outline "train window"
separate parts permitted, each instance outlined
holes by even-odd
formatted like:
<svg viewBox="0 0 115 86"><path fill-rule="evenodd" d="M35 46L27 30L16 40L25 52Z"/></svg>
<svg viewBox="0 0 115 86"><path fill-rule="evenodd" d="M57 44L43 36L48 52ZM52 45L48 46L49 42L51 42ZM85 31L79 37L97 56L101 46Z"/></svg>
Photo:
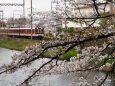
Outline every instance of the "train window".
<svg viewBox="0 0 115 86"><path fill-rule="evenodd" d="M35 29L35 34L39 34L37 33L39 32L37 26Z"/></svg>

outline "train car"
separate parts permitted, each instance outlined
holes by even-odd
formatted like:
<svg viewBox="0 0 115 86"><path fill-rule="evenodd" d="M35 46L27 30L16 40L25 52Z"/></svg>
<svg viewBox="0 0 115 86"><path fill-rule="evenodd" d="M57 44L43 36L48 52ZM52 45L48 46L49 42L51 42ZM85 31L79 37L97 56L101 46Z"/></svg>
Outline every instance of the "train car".
<svg viewBox="0 0 115 86"><path fill-rule="evenodd" d="M26 37L32 37L30 36L35 37L43 37L44 35L44 28L37 27L35 28L30 29L32 28L21 28L15 27L12 27L8 28L0 29L0 34L3 35L13 36Z"/></svg>

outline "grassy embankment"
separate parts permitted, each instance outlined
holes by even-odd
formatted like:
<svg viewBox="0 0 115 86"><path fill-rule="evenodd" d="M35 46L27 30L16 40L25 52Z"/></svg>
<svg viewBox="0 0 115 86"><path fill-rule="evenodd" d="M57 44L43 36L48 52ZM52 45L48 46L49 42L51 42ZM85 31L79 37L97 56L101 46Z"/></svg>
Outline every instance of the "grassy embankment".
<svg viewBox="0 0 115 86"><path fill-rule="evenodd" d="M15 50L22 51L25 47L33 44L37 42L38 41L26 39L21 39L13 38L3 37L5 38L0 38L0 47L2 48L6 48Z"/></svg>
<svg viewBox="0 0 115 86"><path fill-rule="evenodd" d="M5 48L16 50L21 51L27 46L29 46L39 42L38 40L22 39L14 38L3 37L5 38L0 38L0 47ZM75 49L71 49L71 50L64 54L62 59L66 60L70 60L68 59L70 58L77 55L77 51ZM46 56L49 57L50 57L51 52L47 52L49 51L45 52ZM59 50L58 53L60 53ZM57 48L57 50L58 50L58 49Z"/></svg>

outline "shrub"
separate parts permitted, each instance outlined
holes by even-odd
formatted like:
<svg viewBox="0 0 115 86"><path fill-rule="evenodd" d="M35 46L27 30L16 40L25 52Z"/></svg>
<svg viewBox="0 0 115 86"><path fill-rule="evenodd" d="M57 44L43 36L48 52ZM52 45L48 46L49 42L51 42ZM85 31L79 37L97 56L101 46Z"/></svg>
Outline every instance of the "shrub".
<svg viewBox="0 0 115 86"><path fill-rule="evenodd" d="M71 57L76 56L77 55L77 51L74 49L69 50L67 53L64 54L64 60L65 60L69 61Z"/></svg>

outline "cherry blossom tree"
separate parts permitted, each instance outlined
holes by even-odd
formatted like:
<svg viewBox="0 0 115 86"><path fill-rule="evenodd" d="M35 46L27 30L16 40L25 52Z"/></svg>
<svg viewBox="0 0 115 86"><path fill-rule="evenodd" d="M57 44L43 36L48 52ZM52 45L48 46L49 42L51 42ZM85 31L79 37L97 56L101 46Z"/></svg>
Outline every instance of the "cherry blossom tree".
<svg viewBox="0 0 115 86"><path fill-rule="evenodd" d="M113 74L114 74L115 70L114 71L115 66L115 62L114 54L115 46L114 39L115 31L111 26L106 33L103 31L96 31L92 34L91 32L86 34L85 33L86 30L90 30L88 29L93 26L96 21L102 18L107 18L115 16L113 15L115 14L110 14L103 16L101 16L101 13L106 12L106 8L109 3L114 3L114 2L106 0L102 3L104 5L103 8L99 8L100 5L100 2L96 0L83 0L85 1L79 0L69 0L71 1L68 0L68 3L69 7L65 8L68 10L65 10L66 14L66 19L68 19L75 22L80 20L84 20L85 23L87 23L87 28L86 26L83 30L81 29L84 33L80 34L80 35L76 33L75 37L68 37L68 39L62 40L49 41L45 42L44 40L37 44L26 48L24 51L22 51L21 55L14 55L12 58L12 63L7 65L2 65L0 68L0 75L7 74L15 73L17 71L21 70L25 72L29 71L28 75L21 80L21 81L17 83L16 82L17 86L30 86L34 78L36 80L43 76L48 74L63 73L68 73L72 72L96 70L105 71L105 76L98 79L98 77L95 77L95 80L93 84L89 84L82 76L80 79L80 81L79 86L101 86L107 79L110 73ZM69 61L64 60L64 55L72 49L75 48L77 51L78 52L76 56L70 58ZM93 14L89 15L84 15L81 11L83 6L91 6L92 9L93 7ZM42 63L36 67L31 66L34 65L35 62ZM70 8L73 8L77 10L77 12L73 12L71 11L72 9ZM45 61L43 61L43 58L50 58ZM76 13L78 14L80 15L76 15ZM99 45L97 44L102 43ZM106 28L101 28L104 29Z"/></svg>

